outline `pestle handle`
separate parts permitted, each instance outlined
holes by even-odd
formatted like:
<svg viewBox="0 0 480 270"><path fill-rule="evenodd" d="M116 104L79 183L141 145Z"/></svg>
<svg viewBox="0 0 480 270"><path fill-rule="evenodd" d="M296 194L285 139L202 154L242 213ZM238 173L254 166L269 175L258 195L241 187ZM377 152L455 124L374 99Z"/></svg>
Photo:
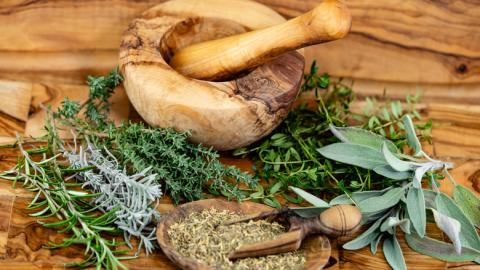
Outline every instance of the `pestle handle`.
<svg viewBox="0 0 480 270"><path fill-rule="evenodd" d="M351 16L346 6L340 0L325 0L314 9L300 16L278 25L237 35L215 40L200 43L178 50L170 61L171 66L184 75L193 78L214 81L226 80L238 74L252 69L286 52L294 50L311 45L330 41L342 38L349 32L351 24Z"/></svg>

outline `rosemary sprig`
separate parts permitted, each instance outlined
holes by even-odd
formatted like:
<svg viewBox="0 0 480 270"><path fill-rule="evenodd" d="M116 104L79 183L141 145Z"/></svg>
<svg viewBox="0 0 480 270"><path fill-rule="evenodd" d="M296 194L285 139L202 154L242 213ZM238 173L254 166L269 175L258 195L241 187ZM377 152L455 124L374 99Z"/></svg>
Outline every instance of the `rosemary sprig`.
<svg viewBox="0 0 480 270"><path fill-rule="evenodd" d="M19 136L17 144L21 154L18 164L13 168L0 174L0 178L23 182L23 186L28 190L37 193L29 204L27 209L38 211L30 215L39 218L43 218L55 216L60 221L51 223L38 222L47 228L57 229L61 233L71 233L70 237L64 239L62 243L48 243L47 248L61 248L70 246L74 244L79 244L85 246L85 259L77 263L68 264L68 266L85 267L93 265L98 269L128 269L119 261L134 258L130 256L116 257L119 255L124 254L128 251L115 249L123 243L115 241L114 235L119 233L115 225L117 208L103 213L96 212L97 207L93 206L90 200L100 194L92 194L72 188L78 186L75 182L66 181L68 175L83 170L83 168L74 169L67 166L61 165L60 154L50 154L52 149L48 147L42 147L25 150ZM41 155L41 161L35 161L34 156Z"/></svg>
<svg viewBox="0 0 480 270"><path fill-rule="evenodd" d="M75 177L78 181L83 182L82 188L87 188L93 192L99 194L93 201L103 212L107 212L116 209L116 216L115 225L124 232L124 239L128 246L132 249L131 238L134 237L140 240L137 251L137 255L144 246L147 255L151 253L156 247L156 236L155 238L156 226L153 221L160 219L160 215L155 208L158 201L162 194L160 187L156 180L158 175L151 173L151 168L147 168L140 172L133 175L127 174L117 160L107 149L99 150L95 148L92 144L88 143L86 147L80 146L70 150L65 150L63 155L67 157L73 169L78 169L91 167L91 170L82 171L77 173Z"/></svg>

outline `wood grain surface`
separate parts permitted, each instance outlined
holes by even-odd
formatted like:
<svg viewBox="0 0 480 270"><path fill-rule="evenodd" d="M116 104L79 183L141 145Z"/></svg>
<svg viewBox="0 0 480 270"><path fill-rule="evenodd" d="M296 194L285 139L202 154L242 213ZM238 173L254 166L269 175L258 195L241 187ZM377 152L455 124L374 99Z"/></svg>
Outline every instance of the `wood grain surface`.
<svg viewBox="0 0 480 270"><path fill-rule="evenodd" d="M443 84L480 82L480 68L480 6L476 0L440 1L417 0L395 1L345 0L352 13L353 19L352 30L349 36L343 40L309 48L306 52L308 60L317 59L323 69L334 75L382 81ZM0 2L0 78L9 79L21 78L28 80L68 83L83 83L86 74L103 74L116 65L121 34L134 17L163 0L90 0L86 1L60 0L29 1L25 0L8 0ZM287 17L297 16L313 8L320 1L316 0L257 0L272 7Z"/></svg>

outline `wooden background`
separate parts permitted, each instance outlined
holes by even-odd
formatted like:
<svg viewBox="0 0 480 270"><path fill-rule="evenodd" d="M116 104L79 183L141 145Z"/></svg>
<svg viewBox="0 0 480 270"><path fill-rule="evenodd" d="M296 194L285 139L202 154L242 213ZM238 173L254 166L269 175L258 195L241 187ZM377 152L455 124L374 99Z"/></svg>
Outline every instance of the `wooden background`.
<svg viewBox="0 0 480 270"><path fill-rule="evenodd" d="M480 188L480 0L347 0L353 16L352 32L346 39L306 49L307 63L316 58L321 71L353 80L355 89L360 99L366 96L376 96L380 98L404 98L406 93L413 93L420 88L424 94L423 113L434 120L433 144L429 149L436 157L453 161L458 166L453 172L457 181L479 192ZM104 74L116 66L119 38L129 21L148 8L163 1L151 0L1 0L0 5L0 142L10 141L15 134L39 135L44 117L38 104L45 103L58 105L65 95L80 100L86 98L85 76ZM41 248L42 243L59 237L55 232L41 228L25 213L24 206L30 194L20 189L11 189L8 184L0 180L0 269L63 269L63 263L79 255L79 250L49 251ZM356 252L338 250L334 253L338 261L331 269L387 269L382 255L372 256L367 249ZM448 264L419 255L404 248L410 269L480 269L470 264ZM258 0L288 17L295 16L312 8L319 1L313 0ZM149 258L130 262L131 269L174 269L160 252ZM117 119L125 119L132 113L123 90L114 96L113 116ZM0 149L0 169L5 169L15 161L15 153ZM248 161L224 159L229 163L248 167ZM160 211L167 211L173 206L165 199ZM445 184L444 190L448 192L452 188Z"/></svg>

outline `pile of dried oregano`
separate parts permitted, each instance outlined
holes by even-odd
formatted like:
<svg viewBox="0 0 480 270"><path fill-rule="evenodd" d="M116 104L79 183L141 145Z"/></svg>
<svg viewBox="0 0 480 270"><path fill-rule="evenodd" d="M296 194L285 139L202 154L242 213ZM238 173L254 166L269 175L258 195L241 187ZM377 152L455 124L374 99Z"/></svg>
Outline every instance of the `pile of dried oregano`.
<svg viewBox="0 0 480 270"><path fill-rule="evenodd" d="M181 255L203 262L208 265L224 269L246 270L251 269L277 270L281 269L290 270L302 269L305 261L305 257L302 251L267 256L256 258L248 258L236 260L232 262L228 259L228 255L243 244L255 243L272 239L285 232L285 228L281 225L275 222L272 223L262 220L223 226L222 223L238 219L242 216L237 213L225 210L221 211L214 208L210 208L199 212L193 213L177 223L172 225L168 231L168 235L173 245Z"/></svg>

